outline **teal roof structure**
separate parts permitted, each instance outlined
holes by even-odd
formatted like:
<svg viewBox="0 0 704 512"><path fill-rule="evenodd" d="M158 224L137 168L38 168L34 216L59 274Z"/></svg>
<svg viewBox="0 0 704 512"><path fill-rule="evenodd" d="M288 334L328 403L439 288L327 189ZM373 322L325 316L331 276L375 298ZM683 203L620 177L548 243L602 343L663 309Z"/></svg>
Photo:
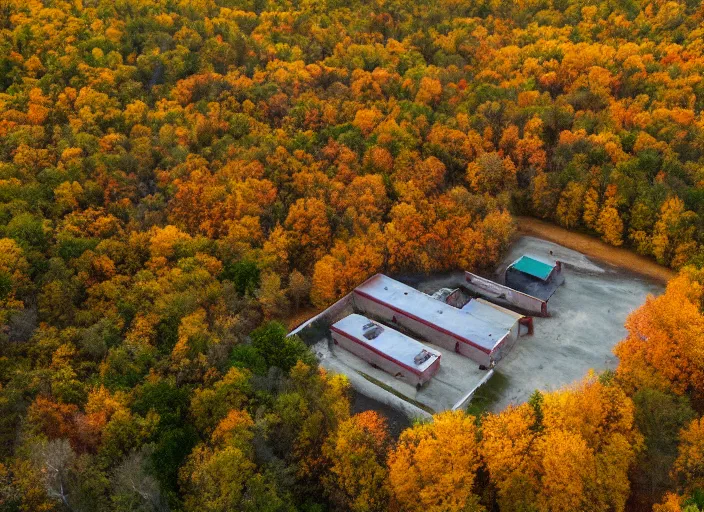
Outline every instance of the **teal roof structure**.
<svg viewBox="0 0 704 512"><path fill-rule="evenodd" d="M523 255L515 262L510 267L524 273L535 277L544 281L549 277L555 265L540 261L529 256Z"/></svg>

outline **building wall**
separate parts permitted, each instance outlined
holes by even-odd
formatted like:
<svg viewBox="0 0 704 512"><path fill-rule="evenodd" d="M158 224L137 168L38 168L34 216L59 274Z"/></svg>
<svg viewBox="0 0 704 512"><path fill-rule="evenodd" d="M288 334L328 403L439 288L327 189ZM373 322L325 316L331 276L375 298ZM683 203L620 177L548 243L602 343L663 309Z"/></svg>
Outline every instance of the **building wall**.
<svg viewBox="0 0 704 512"><path fill-rule="evenodd" d="M558 285L564 284L564 276L562 272L562 262L557 260L555 265L548 279L552 282L556 283Z"/></svg>
<svg viewBox="0 0 704 512"><path fill-rule="evenodd" d="M473 274L469 272L465 272L465 279L470 290L479 294L518 308L528 313L540 316L547 316L547 302L519 291Z"/></svg>
<svg viewBox="0 0 704 512"><path fill-rule="evenodd" d="M494 362L498 362L510 352L514 347L518 340L518 334L514 335L510 333L505 336L500 344L496 347L492 353L492 358ZM519 326L518 322L516 325Z"/></svg>
<svg viewBox="0 0 704 512"><path fill-rule="evenodd" d="M491 358L489 354L452 336L442 332L433 327L401 313L395 311L381 304L353 292L355 306L367 316L376 317L391 325L398 325L416 334L431 343L452 351L456 351L462 355L470 358L478 363L487 366L491 365Z"/></svg>
<svg viewBox="0 0 704 512"><path fill-rule="evenodd" d="M520 325L518 321L518 319L513 325L510 330L506 338L506 341L510 341L514 342L518 339L520 331Z"/></svg>

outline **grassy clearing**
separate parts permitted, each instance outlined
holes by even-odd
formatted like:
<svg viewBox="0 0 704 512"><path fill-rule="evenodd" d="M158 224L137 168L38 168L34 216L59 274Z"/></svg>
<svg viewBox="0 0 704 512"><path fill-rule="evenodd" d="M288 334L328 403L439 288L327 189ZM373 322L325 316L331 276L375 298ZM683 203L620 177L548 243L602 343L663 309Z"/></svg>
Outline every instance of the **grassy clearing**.
<svg viewBox="0 0 704 512"><path fill-rule="evenodd" d="M473 397L466 410L470 414L478 418L484 413L489 411L492 407L502 396L509 385L509 378L505 375L495 370L493 375L486 384L477 389Z"/></svg>

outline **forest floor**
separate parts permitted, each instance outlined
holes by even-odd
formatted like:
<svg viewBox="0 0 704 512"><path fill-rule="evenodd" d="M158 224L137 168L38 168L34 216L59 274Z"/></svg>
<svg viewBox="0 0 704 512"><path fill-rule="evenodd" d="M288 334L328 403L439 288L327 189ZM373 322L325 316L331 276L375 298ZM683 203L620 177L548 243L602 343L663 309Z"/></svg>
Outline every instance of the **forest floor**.
<svg viewBox="0 0 704 512"><path fill-rule="evenodd" d="M290 314L284 321L290 331L294 329L314 316L318 314L320 310L311 306L312 307L303 308Z"/></svg>
<svg viewBox="0 0 704 512"><path fill-rule="evenodd" d="M530 217L515 216L519 234L532 236L556 243L579 252L587 256L631 271L665 283L675 276L675 272L655 262L628 249L610 246L597 238L586 234L570 231L556 225Z"/></svg>

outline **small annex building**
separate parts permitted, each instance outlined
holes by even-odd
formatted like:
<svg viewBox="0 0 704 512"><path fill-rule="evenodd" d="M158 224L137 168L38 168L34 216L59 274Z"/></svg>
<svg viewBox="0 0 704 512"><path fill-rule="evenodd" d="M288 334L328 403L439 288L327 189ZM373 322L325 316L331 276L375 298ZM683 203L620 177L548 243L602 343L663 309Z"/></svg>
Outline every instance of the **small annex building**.
<svg viewBox="0 0 704 512"><path fill-rule="evenodd" d="M484 299L476 297L472 297L464 293L461 288L441 288L431 296L436 299L443 302L477 318L485 320L512 331L512 338L516 338L524 334L533 334L533 322L531 317L520 314Z"/></svg>
<svg viewBox="0 0 704 512"><path fill-rule="evenodd" d="M417 335L426 341L468 357L480 364L488 367L497 362L510 350L519 334L519 315L501 315L496 309L486 306L485 315L479 310L482 306L477 303L465 311L441 301L402 283L381 274L377 274L352 291L356 310L391 325L397 325ZM497 322L497 316L501 316L501 320Z"/></svg>
<svg viewBox="0 0 704 512"><path fill-rule="evenodd" d="M511 338L515 339L524 334L533 334L533 322L531 317L520 314L481 298L473 298L460 309L466 313L489 321L510 331L511 331Z"/></svg>
<svg viewBox="0 0 704 512"><path fill-rule="evenodd" d="M547 302L557 289L564 282L564 278L562 274L562 265L560 261L550 261L531 255L523 255L508 266L505 273L505 284L514 289Z"/></svg>
<svg viewBox="0 0 704 512"><path fill-rule="evenodd" d="M437 351L391 328L378 323L358 314L352 314L333 324L330 328L334 343L392 375L403 378L413 385L419 388L430 380L439 371L441 354Z"/></svg>

